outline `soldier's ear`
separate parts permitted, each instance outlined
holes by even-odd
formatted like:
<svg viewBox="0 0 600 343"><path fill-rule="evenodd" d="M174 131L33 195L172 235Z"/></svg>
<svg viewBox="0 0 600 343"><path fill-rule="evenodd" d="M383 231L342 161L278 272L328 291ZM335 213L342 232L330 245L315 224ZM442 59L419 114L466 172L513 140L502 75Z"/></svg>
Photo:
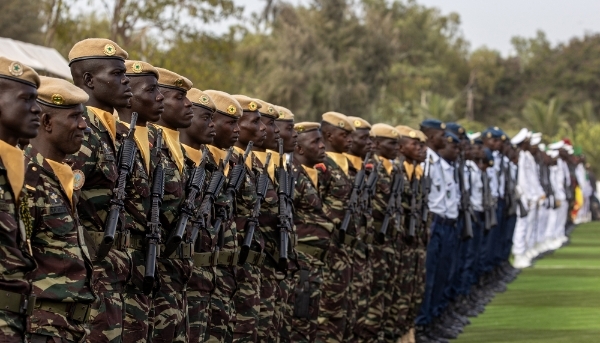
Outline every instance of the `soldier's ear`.
<svg viewBox="0 0 600 343"><path fill-rule="evenodd" d="M85 85L86 86L91 89L93 89L94 88L93 83L93 75L89 72L85 72L82 76L83 81Z"/></svg>
<svg viewBox="0 0 600 343"><path fill-rule="evenodd" d="M52 115L44 111L41 115L40 120L41 125L46 132L52 132Z"/></svg>

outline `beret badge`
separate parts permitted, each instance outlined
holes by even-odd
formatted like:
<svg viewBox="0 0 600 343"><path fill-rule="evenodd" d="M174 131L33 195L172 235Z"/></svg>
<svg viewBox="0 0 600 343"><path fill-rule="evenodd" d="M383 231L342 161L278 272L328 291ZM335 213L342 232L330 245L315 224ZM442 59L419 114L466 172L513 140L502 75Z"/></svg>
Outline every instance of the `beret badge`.
<svg viewBox="0 0 600 343"><path fill-rule="evenodd" d="M303 127L305 126L300 125L295 128L297 132L303 132L305 128Z"/></svg>
<svg viewBox="0 0 600 343"><path fill-rule="evenodd" d="M453 137L447 137L447 141L451 143L453 141L452 138Z"/></svg>
<svg viewBox="0 0 600 343"><path fill-rule="evenodd" d="M345 123L341 121L338 123L338 125L340 128L344 128L345 127Z"/></svg>
<svg viewBox="0 0 600 343"><path fill-rule="evenodd" d="M135 73L142 73L143 71L143 67L141 63L139 62L135 62L132 66L132 71Z"/></svg>
<svg viewBox="0 0 600 343"><path fill-rule="evenodd" d="M9 71L11 75L16 76L21 76L23 73L23 68L21 64L17 62L12 62L9 67Z"/></svg>
<svg viewBox="0 0 600 343"><path fill-rule="evenodd" d="M208 96L204 95L202 95L199 100L201 104L207 105L209 104L209 100Z"/></svg>
<svg viewBox="0 0 600 343"><path fill-rule="evenodd" d="M488 132L486 136L487 138L491 138L492 137L492 133L490 132Z"/></svg>
<svg viewBox="0 0 600 343"><path fill-rule="evenodd" d="M236 107L234 105L230 105L229 107L228 105L227 112L230 114L235 114L236 112Z"/></svg>
<svg viewBox="0 0 600 343"><path fill-rule="evenodd" d="M361 127L361 122L359 120L355 120L354 122L354 126L357 127Z"/></svg>
<svg viewBox="0 0 600 343"><path fill-rule="evenodd" d="M253 101L251 101L248 106L249 110L252 111L256 111L257 109L257 104Z"/></svg>
<svg viewBox="0 0 600 343"><path fill-rule="evenodd" d="M506 135L502 135L501 138L502 140L506 140Z"/></svg>
<svg viewBox="0 0 600 343"><path fill-rule="evenodd" d="M464 132L464 130L461 126L459 129L458 127L458 132L459 134L463 134Z"/></svg>
<svg viewBox="0 0 600 343"><path fill-rule="evenodd" d="M174 85L177 87L182 87L183 85L183 80L181 79L177 79L174 81Z"/></svg>
<svg viewBox="0 0 600 343"><path fill-rule="evenodd" d="M53 94L51 98L52 99L52 103L56 105L63 105L64 103L64 99L62 95L58 94Z"/></svg>
<svg viewBox="0 0 600 343"><path fill-rule="evenodd" d="M445 123L441 123L440 125L441 129L446 129L446 127Z"/></svg>
<svg viewBox="0 0 600 343"><path fill-rule="evenodd" d="M414 138L416 137L416 133L414 131L410 131L409 136L410 138Z"/></svg>
<svg viewBox="0 0 600 343"><path fill-rule="evenodd" d="M103 50L104 54L108 56L112 56L116 54L116 49L114 45L109 43L105 45Z"/></svg>
<svg viewBox="0 0 600 343"><path fill-rule="evenodd" d="M275 111L273 107L272 106L268 106L268 110L269 114L274 114Z"/></svg>
<svg viewBox="0 0 600 343"><path fill-rule="evenodd" d="M279 114L278 118L281 119L285 117L285 114L284 113L280 111Z"/></svg>

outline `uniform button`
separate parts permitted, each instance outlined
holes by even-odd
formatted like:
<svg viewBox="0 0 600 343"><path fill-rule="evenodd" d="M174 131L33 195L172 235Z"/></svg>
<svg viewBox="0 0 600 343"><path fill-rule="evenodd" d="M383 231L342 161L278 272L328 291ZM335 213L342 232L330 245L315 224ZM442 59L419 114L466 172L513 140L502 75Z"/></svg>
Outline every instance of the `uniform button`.
<svg viewBox="0 0 600 343"><path fill-rule="evenodd" d="M37 171L37 167L33 166L35 167L32 167L33 172L34 171Z"/></svg>

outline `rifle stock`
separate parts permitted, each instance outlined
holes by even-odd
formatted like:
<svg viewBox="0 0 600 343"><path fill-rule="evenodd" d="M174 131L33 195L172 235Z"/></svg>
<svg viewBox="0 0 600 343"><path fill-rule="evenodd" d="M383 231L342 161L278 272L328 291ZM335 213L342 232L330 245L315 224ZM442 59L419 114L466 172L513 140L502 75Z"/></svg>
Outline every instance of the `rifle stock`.
<svg viewBox="0 0 600 343"><path fill-rule="evenodd" d="M288 261L288 257L289 235L292 230L291 227L294 224L290 222L290 218L287 198L289 193L288 188L290 185L288 180L289 176L289 171L286 171L283 165L284 164L283 139L279 138L279 165L277 169L278 187L278 216L279 244L278 269L281 271L287 271Z"/></svg>

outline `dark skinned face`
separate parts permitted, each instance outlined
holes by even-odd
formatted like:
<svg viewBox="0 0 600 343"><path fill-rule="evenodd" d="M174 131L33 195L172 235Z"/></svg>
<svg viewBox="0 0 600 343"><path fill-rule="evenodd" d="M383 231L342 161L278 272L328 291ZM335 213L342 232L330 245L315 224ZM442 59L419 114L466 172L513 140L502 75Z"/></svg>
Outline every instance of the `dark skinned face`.
<svg viewBox="0 0 600 343"><path fill-rule="evenodd" d="M399 143L397 139L389 138L382 138L380 137L375 139L375 148L379 155L387 159L393 160L397 157L399 149Z"/></svg>
<svg viewBox="0 0 600 343"><path fill-rule="evenodd" d="M240 129L238 125L238 118L234 118L229 116L218 113L214 113L213 120L214 125L215 135L213 139L213 145L221 149L226 149L234 145L237 141L240 134Z"/></svg>
<svg viewBox="0 0 600 343"><path fill-rule="evenodd" d="M421 163L425 161L427 156L427 147L425 143L423 142L419 142L420 146L419 154L417 159L416 159L418 163Z"/></svg>
<svg viewBox="0 0 600 343"><path fill-rule="evenodd" d="M97 99L99 102L112 105L115 108L122 108L127 106L132 95L132 91L129 85L129 78L125 75L126 69L124 61L117 59L101 60L102 66L96 69L94 73L87 72L83 74L84 83L88 88L92 90L93 97Z"/></svg>
<svg viewBox="0 0 600 343"><path fill-rule="evenodd" d="M244 111L244 113L240 119L238 123L240 130L238 141L244 145L246 145L251 141L258 146L262 146L266 138L266 126L262 122L260 113L256 111L253 112L249 111Z"/></svg>
<svg viewBox="0 0 600 343"><path fill-rule="evenodd" d="M440 151L440 156L446 160L451 162L456 161L457 158L459 154L459 144L454 142L448 142L445 148Z"/></svg>
<svg viewBox="0 0 600 343"><path fill-rule="evenodd" d="M213 112L205 108L197 106L193 106L194 118L193 116L191 127L184 129L194 134L189 135L200 144L213 144L213 139L216 133L215 125L212 119L213 117Z"/></svg>
<svg viewBox="0 0 600 343"><path fill-rule="evenodd" d="M284 145L283 149L284 153L288 153L293 152L297 144L298 138L298 133L294 129L294 121L287 121L279 120L274 122L279 129L279 136L283 139Z"/></svg>
<svg viewBox="0 0 600 343"><path fill-rule="evenodd" d="M335 153L344 153L350 151L352 143L352 139L349 132L339 128L334 127L329 129L326 134L326 138L331 147Z"/></svg>
<svg viewBox="0 0 600 343"><path fill-rule="evenodd" d="M41 107L36 103L37 91L35 87L17 81L1 80L0 85L3 89L0 93L0 138L9 144L15 146L19 139L30 139L37 136L40 123L40 117Z"/></svg>
<svg viewBox="0 0 600 343"><path fill-rule="evenodd" d="M170 128L175 129L182 128L186 128L190 126L194 115L192 108L192 103L187 99L185 91L161 87L159 89L164 96L164 106L165 110L161 117L162 121Z"/></svg>
<svg viewBox="0 0 600 343"><path fill-rule="evenodd" d="M155 122L159 120L164 110L164 96L160 91L156 77L152 75L146 75L144 76L136 76L130 78L130 83L133 95L131 99L129 108L134 112L138 112L138 123L142 124L145 122Z"/></svg>
<svg viewBox="0 0 600 343"><path fill-rule="evenodd" d="M432 136L428 139L432 139L433 147L435 150L439 150L444 149L445 145L446 147L446 142L444 132L444 130L432 130Z"/></svg>
<svg viewBox="0 0 600 343"><path fill-rule="evenodd" d="M355 156L363 157L364 158L368 152L371 152L373 143L370 136L368 129L358 129L351 133L350 136L352 140L352 144L351 146L350 153Z"/></svg>
<svg viewBox="0 0 600 343"><path fill-rule="evenodd" d="M295 153L303 156L306 160L308 166L312 167L316 164L321 163L325 160L326 156L325 151L325 147L320 130L315 130L299 135L298 140L298 145L296 146Z"/></svg>
<svg viewBox="0 0 600 343"><path fill-rule="evenodd" d="M42 113L42 123L46 142L54 147L59 152L66 155L75 153L79 151L84 137L84 130L88 127L83 117L83 104L76 107L68 109L52 109L52 114L46 113Z"/></svg>
<svg viewBox="0 0 600 343"><path fill-rule="evenodd" d="M402 138L400 145L400 153L405 156L407 160L414 161L419 161L421 154L421 142L417 139L406 138Z"/></svg>
<svg viewBox="0 0 600 343"><path fill-rule="evenodd" d="M275 119L270 117L265 116L261 116L261 121L265 128L266 137L262 144L258 145L265 149L278 150L278 140L280 137L280 131L278 127L275 123Z"/></svg>

